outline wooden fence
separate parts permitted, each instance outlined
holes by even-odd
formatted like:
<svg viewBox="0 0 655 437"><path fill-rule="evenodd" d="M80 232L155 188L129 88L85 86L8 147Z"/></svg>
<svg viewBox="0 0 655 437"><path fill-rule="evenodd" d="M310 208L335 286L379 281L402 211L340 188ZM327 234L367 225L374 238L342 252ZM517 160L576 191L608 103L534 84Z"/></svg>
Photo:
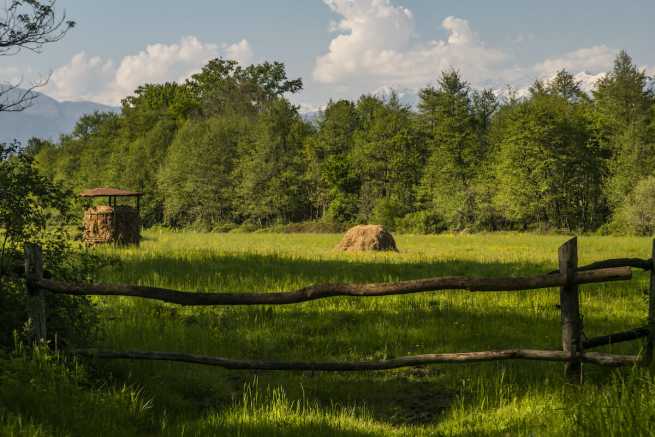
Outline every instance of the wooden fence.
<svg viewBox="0 0 655 437"><path fill-rule="evenodd" d="M565 374L571 382L581 382L583 362L606 366L649 365L653 358L653 346L655 330L655 271L653 267L653 257L647 260L630 258L605 260L585 266L578 266L577 239L573 237L558 249L559 270L539 276L494 278L444 277L387 283L359 284L326 284L310 286L296 291L276 293L259 292L249 293L192 293L160 288L128 285L68 283L44 277L40 247L28 244L25 249L25 272L29 297L28 309L35 340L42 341L46 338L46 311L44 296L46 292L79 296L99 295L140 297L182 305L285 305L338 296L369 297L463 289L473 292L516 291L559 287L560 295L562 350L517 349L471 352L417 355L379 361L345 362L284 362L257 360L243 360L169 352L126 351L121 352L92 349L78 349L69 352L79 355L113 359L164 360L219 366L228 369L344 371L380 370L439 363L463 363L515 359L565 362ZM629 280L632 276L631 267L650 271L648 326L583 340L583 321L580 313L579 284ZM641 356L588 352L592 348L637 339L647 337L645 351ZM655 239L652 250L655 256Z"/></svg>

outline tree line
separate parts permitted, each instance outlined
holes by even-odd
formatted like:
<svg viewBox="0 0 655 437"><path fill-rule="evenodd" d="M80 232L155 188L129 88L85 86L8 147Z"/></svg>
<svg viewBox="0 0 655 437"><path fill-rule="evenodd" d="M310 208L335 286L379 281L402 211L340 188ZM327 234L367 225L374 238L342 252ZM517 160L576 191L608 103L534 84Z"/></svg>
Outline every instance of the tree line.
<svg viewBox="0 0 655 437"><path fill-rule="evenodd" d="M375 222L400 231L426 233L450 230L551 230L652 233L655 229L655 94L644 71L624 51L617 55L612 70L597 83L591 94L584 92L572 74L562 69L551 81L535 81L526 97L511 91L501 99L493 91L473 89L456 70L443 72L436 83L420 90L418 108L405 107L394 94L389 99L365 94L356 101L330 101L316 120L306 121L287 97L303 88L301 79L288 79L284 65L276 62L243 67L231 60L215 59L184 83L145 84L123 100L120 113L95 113L81 118L73 132L56 143L34 139L27 146L43 174L76 190L103 185L144 191L143 223L219 230L241 225L260 227L308 221L343 224Z"/></svg>

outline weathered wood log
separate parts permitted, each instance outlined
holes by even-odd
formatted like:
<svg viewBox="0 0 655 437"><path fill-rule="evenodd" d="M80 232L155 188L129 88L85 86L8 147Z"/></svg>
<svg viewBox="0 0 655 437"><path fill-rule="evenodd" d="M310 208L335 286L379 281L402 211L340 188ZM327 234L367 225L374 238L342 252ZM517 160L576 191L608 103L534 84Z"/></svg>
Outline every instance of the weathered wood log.
<svg viewBox="0 0 655 437"><path fill-rule="evenodd" d="M652 259L628 258L618 258L616 259L610 259L594 262L590 264L577 267L578 272L609 268L626 267L636 268L648 271L652 270ZM552 274L559 274L559 270L555 270L549 273Z"/></svg>
<svg viewBox="0 0 655 437"><path fill-rule="evenodd" d="M560 275L564 275L565 283L560 289L561 326L562 334L562 348L564 352L570 354L571 358L565 365L565 373L570 382L575 383L582 383L582 369L581 362L576 358L582 350L581 333L582 335L582 320L580 315L578 286L576 282L578 257L577 252L577 238L572 238L558 249Z"/></svg>
<svg viewBox="0 0 655 437"><path fill-rule="evenodd" d="M126 351L119 352L93 349L79 349L71 351L73 354L104 359L126 359L171 361L209 365L238 370L337 371L363 371L384 370L431 364L468 363L504 360L569 361L573 359L594 364L613 367L633 365L639 363L639 357L627 355L615 355L603 353L587 353L572 357L569 352L558 351L520 349L474 352L433 354L407 356L379 361L333 362L295 362L255 360L241 360L219 357L170 352Z"/></svg>
<svg viewBox="0 0 655 437"><path fill-rule="evenodd" d="M629 267L641 269L647 271L652 270L652 259L628 258L620 258L618 259L610 259L596 262L586 265L577 267L578 272L608 268L621 267Z"/></svg>
<svg viewBox="0 0 655 437"><path fill-rule="evenodd" d="M291 304L338 296L364 297L398 295L430 291L462 289L472 291L515 291L546 288L562 286L566 281L563 275L542 275L540 276L508 278L488 278L444 277L387 283L355 284L324 284L311 286L295 291L286 292L224 293L194 293L154 287L112 284L96 284L70 283L46 279L39 281L39 286L54 293L74 295L133 296L183 305L228 305ZM581 272L574 280L580 284L627 280L631 279L631 270L627 268L615 268Z"/></svg>
<svg viewBox="0 0 655 437"><path fill-rule="evenodd" d="M45 302L44 290L39 285L39 281L43 280L43 264L41 250L38 245L26 244L24 250L25 260L24 269L28 296L27 303L27 313L31 323L32 333L32 341L40 342L45 341L47 334L46 325Z"/></svg>
<svg viewBox="0 0 655 437"><path fill-rule="evenodd" d="M651 270L649 291L648 310L648 322L649 334L646 343L644 358L642 364L644 366L650 366L653 361L653 356L655 341L655 240L654 238L652 248L652 256L651 261L653 264Z"/></svg>
<svg viewBox="0 0 655 437"><path fill-rule="evenodd" d="M630 330L591 338L582 342L584 350L607 345L634 340L649 336L649 327L641 327Z"/></svg>

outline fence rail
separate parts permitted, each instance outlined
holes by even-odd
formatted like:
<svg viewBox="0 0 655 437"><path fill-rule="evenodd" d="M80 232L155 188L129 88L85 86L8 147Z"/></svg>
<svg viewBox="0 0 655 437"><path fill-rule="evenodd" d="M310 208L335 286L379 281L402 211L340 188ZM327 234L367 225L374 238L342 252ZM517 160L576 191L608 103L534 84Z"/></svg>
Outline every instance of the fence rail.
<svg viewBox="0 0 655 437"><path fill-rule="evenodd" d="M574 358L562 350L542 350L518 349L472 352L416 355L376 361L342 362L295 362L252 360L239 360L220 357L179 353L163 352L127 351L119 352L94 349L80 349L72 352L76 354L100 358L172 361L216 366L236 370L281 370L312 371L351 371L384 370L431 364L464 363L505 360L518 360L555 361L567 362L575 359L584 362L613 367L638 364L639 357L628 355L615 355L604 353L593 352L581 354Z"/></svg>
<svg viewBox="0 0 655 437"><path fill-rule="evenodd" d="M91 349L80 349L69 351L74 354L109 359L161 360L210 365L233 369L270 370L369 371L441 363L466 363L501 360L564 361L566 375L571 382L578 383L582 380L582 362L605 366L648 365L652 362L655 336L655 272L652 259L626 258L600 261L584 266L578 266L577 239L573 237L558 249L559 270L548 274L526 277L506 277L488 278L452 276L386 283L354 284L319 284L288 292L233 293L229 292L195 293L162 288L131 285L71 283L56 280L44 273L40 248L32 244L25 247L25 272L29 297L28 308L35 340L42 341L46 339L44 292L81 296L117 296L138 297L182 305L285 305L341 296L360 297L375 297L450 290L467 290L472 292L517 291L559 287L560 298L562 350L509 349L505 350L417 355L378 361L340 362L284 362L260 360L243 360L170 352L140 351L111 351ZM631 267L651 271L649 298L648 326L584 340L578 285L585 284L629 280L632 276ZM644 356L622 355L585 351L600 346L639 339L647 337ZM655 239L652 250L655 256Z"/></svg>
<svg viewBox="0 0 655 437"><path fill-rule="evenodd" d="M562 274L547 274L538 276L526 277L472 278L455 276L386 283L356 284L320 284L289 292L234 293L228 292L202 293L194 293L154 287L107 284L85 284L65 282L48 279L39 280L36 284L39 288L55 293L82 296L96 295L138 297L189 306L194 305L280 305L301 303L318 299L342 296L361 297L375 297L450 290L466 290L474 292L512 291L531 290L564 286L568 279ZM573 280L573 284L583 284L629 280L633 276L629 267L615 267L579 272Z"/></svg>

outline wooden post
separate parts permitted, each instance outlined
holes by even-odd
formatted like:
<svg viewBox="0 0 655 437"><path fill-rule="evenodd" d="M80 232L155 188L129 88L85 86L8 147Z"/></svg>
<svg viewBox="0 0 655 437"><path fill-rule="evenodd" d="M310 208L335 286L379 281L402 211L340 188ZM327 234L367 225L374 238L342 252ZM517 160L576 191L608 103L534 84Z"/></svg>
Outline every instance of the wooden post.
<svg viewBox="0 0 655 437"><path fill-rule="evenodd" d="M43 277L43 265L41 249L38 245L25 244L25 272L28 296L27 309L28 315L32 328L32 340L36 342L45 341L47 333L46 328L45 300L44 291L36 285Z"/></svg>
<svg viewBox="0 0 655 437"><path fill-rule="evenodd" d="M655 338L655 240L653 240L651 263L652 263L650 275L650 280L648 306L648 325L649 333L647 340L645 354L643 360L642 365L646 366L650 366L653 360L653 353Z"/></svg>
<svg viewBox="0 0 655 437"><path fill-rule="evenodd" d="M576 356L582 352L582 343L581 339L582 327L582 322L580 314L578 285L574 283L577 270L578 261L577 248L577 238L574 237L561 246L558 253L559 259L559 272L566 276L567 285L560 287L561 326L562 332L562 347L564 352L570 353L572 360L565 365L565 373L570 382L575 383L582 383L582 369L580 360Z"/></svg>

